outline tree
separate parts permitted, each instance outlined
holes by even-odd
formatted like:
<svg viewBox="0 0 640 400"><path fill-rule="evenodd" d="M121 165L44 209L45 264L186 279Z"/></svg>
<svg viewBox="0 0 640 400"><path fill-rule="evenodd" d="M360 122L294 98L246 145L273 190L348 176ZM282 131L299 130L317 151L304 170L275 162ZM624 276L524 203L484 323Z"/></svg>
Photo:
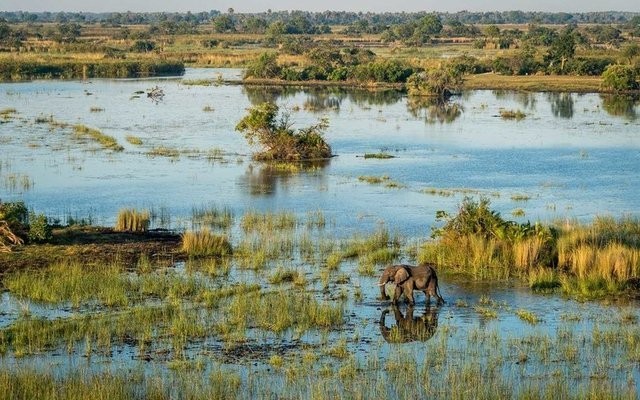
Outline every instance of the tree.
<svg viewBox="0 0 640 400"><path fill-rule="evenodd" d="M640 47L637 43L633 43L626 46L622 49L622 55L629 60L629 63L631 63L635 57L639 56L640 54Z"/></svg>
<svg viewBox="0 0 640 400"><path fill-rule="evenodd" d="M331 148L322 135L329 125L327 119L322 119L316 124L296 131L290 126L289 115L285 113L279 116L279 107L270 101L250 108L248 114L236 125L235 129L243 133L250 145L258 144L264 148L261 152L254 154L254 159L266 161L270 160L285 161L304 161L331 158Z"/></svg>
<svg viewBox="0 0 640 400"><path fill-rule="evenodd" d="M603 83L603 87L609 90L616 92L639 90L640 86L637 81L638 77L637 73L632 66L617 64L615 65L611 65L605 69L606 70L602 73Z"/></svg>
<svg viewBox="0 0 640 400"><path fill-rule="evenodd" d="M232 18L228 15L220 15L215 17L213 21L213 28L214 32L220 33L233 32L235 31L235 26Z"/></svg>
<svg viewBox="0 0 640 400"><path fill-rule="evenodd" d="M544 60L550 70L554 72L563 73L566 62L574 57L576 47L576 43L573 28L569 27L563 30L558 37L554 39L546 55L544 56Z"/></svg>

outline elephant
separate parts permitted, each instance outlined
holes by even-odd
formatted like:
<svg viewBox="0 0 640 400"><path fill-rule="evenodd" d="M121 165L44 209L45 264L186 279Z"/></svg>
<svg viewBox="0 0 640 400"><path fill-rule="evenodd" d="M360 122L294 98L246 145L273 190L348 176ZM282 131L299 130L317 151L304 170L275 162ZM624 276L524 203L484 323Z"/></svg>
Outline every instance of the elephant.
<svg viewBox="0 0 640 400"><path fill-rule="evenodd" d="M386 314L391 310L388 309L383 310L379 323L381 333L385 340L390 343L405 343L415 341L427 341L435 334L438 324L438 309L434 307L427 307L423 315L419 317L413 317L414 308L409 306L404 316L396 304L389 307L392 308L396 322L396 326L387 327L385 323Z"/></svg>
<svg viewBox="0 0 640 400"><path fill-rule="evenodd" d="M440 294L436 272L432 265L424 263L417 266L413 266L405 264L390 265L386 267L381 276L378 285L380 289L382 299L388 299L385 289L385 285L392 281L396 286L392 302L396 305L403 292L407 301L411 305L415 305L413 294L414 290L422 291L426 296L426 304L430 304L430 297L434 296L437 300L438 305L446 303Z"/></svg>

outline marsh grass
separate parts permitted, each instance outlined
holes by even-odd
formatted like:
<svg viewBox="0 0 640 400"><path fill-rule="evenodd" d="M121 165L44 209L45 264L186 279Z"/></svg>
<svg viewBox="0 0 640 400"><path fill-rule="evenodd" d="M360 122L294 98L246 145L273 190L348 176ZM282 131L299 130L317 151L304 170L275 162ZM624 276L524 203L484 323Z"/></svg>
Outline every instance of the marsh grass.
<svg viewBox="0 0 640 400"><path fill-rule="evenodd" d="M385 152L381 152L377 153L365 153L364 156L365 159L388 159L395 158L395 156Z"/></svg>
<svg viewBox="0 0 640 400"><path fill-rule="evenodd" d="M526 118L526 114L520 110L511 110L501 109L499 112L501 118L505 120L514 120L519 121L525 118Z"/></svg>
<svg viewBox="0 0 640 400"><path fill-rule="evenodd" d="M394 181L387 175L377 176L373 176L365 175L360 177L359 175L358 180L364 182L374 185L381 185L388 188L396 188L400 189L406 186L398 182Z"/></svg>
<svg viewBox="0 0 640 400"><path fill-rule="evenodd" d="M114 137L107 135L96 129L88 127L84 125L74 125L73 130L75 135L82 138L88 137L98 142L102 147L106 149L111 150L118 152L125 150L117 141Z"/></svg>
<svg viewBox="0 0 640 400"><path fill-rule="evenodd" d="M341 305L333 305L329 303L321 303L308 293L302 292L293 292L288 290L263 293L254 292L246 295L234 297L228 306L224 308L226 323L243 330L248 326L255 326L261 329L281 334L293 328L299 333L314 329L330 329L344 325L343 309Z"/></svg>
<svg viewBox="0 0 640 400"><path fill-rule="evenodd" d="M96 301L104 306L115 307L125 306L129 304L129 294L133 289L132 283L123 274L123 267L116 265L109 265L87 266L77 261L56 263L47 268L37 271L21 271L6 277L4 284L7 289L16 296L36 301L56 304L69 302L76 308L88 301Z"/></svg>
<svg viewBox="0 0 640 400"><path fill-rule="evenodd" d="M146 232L149 228L151 216L148 210L139 211L134 209L121 209L118 214L115 227L115 230L121 232Z"/></svg>
<svg viewBox="0 0 640 400"><path fill-rule="evenodd" d="M199 231L188 231L182 234L182 251L186 253L189 257L223 257L231 255L233 251L231 243L226 235L216 234L207 229L203 229Z"/></svg>
<svg viewBox="0 0 640 400"><path fill-rule="evenodd" d="M221 209L214 205L204 205L202 206L192 208L192 223L197 226L204 226L212 228L228 229L234 224L234 216L232 210L226 207Z"/></svg>
<svg viewBox="0 0 640 400"><path fill-rule="evenodd" d="M297 217L291 212L284 211L273 213L261 213L257 211L248 211L241 217L240 225L244 232L258 231L263 232L286 230L293 230L297 225Z"/></svg>
<svg viewBox="0 0 640 400"><path fill-rule="evenodd" d="M150 157L165 157L169 158L176 159L180 157L180 151L176 149L163 146L157 146L149 150L146 154Z"/></svg>

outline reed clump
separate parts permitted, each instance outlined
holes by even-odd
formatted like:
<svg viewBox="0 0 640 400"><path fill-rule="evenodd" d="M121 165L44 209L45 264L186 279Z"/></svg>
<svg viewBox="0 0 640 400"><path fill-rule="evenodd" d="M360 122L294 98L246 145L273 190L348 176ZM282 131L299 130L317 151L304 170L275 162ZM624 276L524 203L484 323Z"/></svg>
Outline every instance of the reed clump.
<svg viewBox="0 0 640 400"><path fill-rule="evenodd" d="M469 274L479 279L517 277L527 280L533 290L550 291L560 287L566 292L591 297L621 292L628 283L640 278L640 222L637 218L625 217L618 220L608 217L598 217L590 226L571 223L548 225L525 223L521 224L503 219L500 214L490 209L488 199L483 198L478 202L466 197L455 216L444 214L438 216L446 222L442 227L434 230L435 241L425 242L418 251L418 262L434 262L446 269Z"/></svg>
<svg viewBox="0 0 640 400"><path fill-rule="evenodd" d="M233 252L232 246L229 238L225 235L216 234L205 228L199 231L188 231L182 234L182 251L190 257L221 257L230 256Z"/></svg>
<svg viewBox="0 0 640 400"><path fill-rule="evenodd" d="M148 210L138 210L126 208L119 211L116 222L115 230L121 232L133 232L140 233L148 231L150 223L150 214Z"/></svg>

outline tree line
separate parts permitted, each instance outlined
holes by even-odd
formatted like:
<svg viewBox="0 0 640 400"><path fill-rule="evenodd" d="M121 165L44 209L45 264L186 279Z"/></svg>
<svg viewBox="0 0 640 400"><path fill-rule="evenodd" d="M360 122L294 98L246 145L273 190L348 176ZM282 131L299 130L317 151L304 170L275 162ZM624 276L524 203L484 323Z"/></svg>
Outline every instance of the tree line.
<svg viewBox="0 0 640 400"><path fill-rule="evenodd" d="M463 24L526 24L530 23L547 24L622 24L630 22L635 17L640 18L640 12L609 11L603 12L570 13L560 12L504 11L470 12L472 11L446 12L425 11L421 12L385 12L381 13L337 11L310 12L306 11L276 11L268 10L256 13L237 13L231 8L223 12L216 10L180 13L158 12L113 12L103 13L81 12L46 12L4 11L0 12L0 19L13 23L36 23L70 22L85 23L99 23L113 25L157 24L164 21L183 22L196 25L209 23L214 18L225 15L231 17L235 24L242 25L248 20L255 19L262 21L268 25L277 21L287 22L293 19L302 17L314 25L349 25L365 22L370 26L378 26L404 24L416 21L433 13L443 22L456 21Z"/></svg>

